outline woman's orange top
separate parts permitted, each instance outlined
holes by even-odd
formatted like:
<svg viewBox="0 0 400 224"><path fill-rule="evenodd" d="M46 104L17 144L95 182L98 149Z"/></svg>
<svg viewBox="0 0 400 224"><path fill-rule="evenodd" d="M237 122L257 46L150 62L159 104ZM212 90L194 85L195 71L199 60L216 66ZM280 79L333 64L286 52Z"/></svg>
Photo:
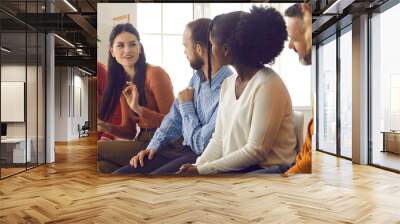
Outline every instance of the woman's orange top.
<svg viewBox="0 0 400 224"><path fill-rule="evenodd" d="M313 116L308 123L307 134L305 141L305 142L302 147L296 158L296 161L294 166L289 169L286 173L287 174L307 173L311 173L312 167L312 144L313 124Z"/></svg>
<svg viewBox="0 0 400 224"><path fill-rule="evenodd" d="M174 100L173 88L172 83L169 76L162 68L158 66L148 65L146 73L145 88L144 88L147 105L143 107L143 111L142 115L137 123L140 128L146 128L155 129L159 127L164 117L170 110ZM125 110L126 113L134 119L137 117L132 116L134 112L130 109L123 95L121 93L120 102L121 106L121 110Z"/></svg>
<svg viewBox="0 0 400 224"><path fill-rule="evenodd" d="M139 128L146 128L155 129L159 127L164 116L169 112L174 100L173 88L171 80L168 74L161 67L148 64L146 72L145 89L144 89L147 105L143 109L143 113L140 118L136 117L134 112L129 107L122 93L121 92L120 101L117 105L108 122L109 122L115 125L120 125L125 126L128 122L130 128L133 133L137 131L133 128L137 122ZM104 66L98 65L98 97L99 103L107 84L107 73ZM114 138L107 134L108 138ZM99 66L101 71L99 74Z"/></svg>

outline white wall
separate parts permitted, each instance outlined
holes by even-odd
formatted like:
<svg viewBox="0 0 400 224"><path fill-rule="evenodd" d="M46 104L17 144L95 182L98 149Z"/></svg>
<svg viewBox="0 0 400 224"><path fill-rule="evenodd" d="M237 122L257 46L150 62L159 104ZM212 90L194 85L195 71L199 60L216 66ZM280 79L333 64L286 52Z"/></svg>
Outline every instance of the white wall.
<svg viewBox="0 0 400 224"><path fill-rule="evenodd" d="M69 101L68 90L69 83L68 80L68 67L56 67L55 70L55 141L68 141L68 127L67 123L69 115L68 112L68 99Z"/></svg>
<svg viewBox="0 0 400 224"><path fill-rule="evenodd" d="M18 81L25 82L25 65L2 65L1 68L1 80L4 81ZM34 68L32 68L32 67L28 66L28 71Z"/></svg>
<svg viewBox="0 0 400 224"><path fill-rule="evenodd" d="M31 143L32 158L35 158L31 161L36 161L37 149L39 150L39 162L42 163L44 162L44 139L44 96L42 68L34 66L17 64L7 64L1 66L1 81L22 82L26 82L26 108L25 106L21 109L26 111L27 118L25 122L7 122L7 137L12 138L25 138L25 134ZM10 110L10 108L1 108L1 110ZM8 111L6 112L12 113L12 111ZM25 79L27 76L27 82Z"/></svg>
<svg viewBox="0 0 400 224"><path fill-rule="evenodd" d="M78 124L83 125L88 119L88 78L82 76L83 74L77 69L69 67L56 67L55 100L55 122L56 128L55 137L55 141L67 141L79 138L78 137ZM80 113L79 107L81 105L82 113Z"/></svg>
<svg viewBox="0 0 400 224"><path fill-rule="evenodd" d="M26 73L26 69L25 65L2 65L1 68L1 81L11 81L26 82L25 77ZM7 136L10 137L25 137L25 123L23 122L7 122ZM28 74L32 73L35 68L32 66L28 66L27 68ZM33 97L34 94L28 92L28 97ZM1 110L6 110L9 108L1 108ZM36 69L34 72L36 73ZM29 117L28 120L30 120Z"/></svg>

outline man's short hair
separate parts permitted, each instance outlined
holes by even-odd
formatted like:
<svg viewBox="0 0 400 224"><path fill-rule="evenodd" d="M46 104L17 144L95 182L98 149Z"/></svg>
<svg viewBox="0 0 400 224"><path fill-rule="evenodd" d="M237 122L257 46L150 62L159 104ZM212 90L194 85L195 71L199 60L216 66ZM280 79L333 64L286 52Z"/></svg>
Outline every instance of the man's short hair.
<svg viewBox="0 0 400 224"><path fill-rule="evenodd" d="M284 16L291 17L297 17L301 19L303 18L303 13L301 3L297 3L293 5L286 9L284 14L286 15Z"/></svg>
<svg viewBox="0 0 400 224"><path fill-rule="evenodd" d="M199 44L203 47L207 47L207 45L209 37L209 28L211 21L211 19L205 18L202 18L198 19L188 23L187 26L191 31L191 35L192 41L193 43L197 43Z"/></svg>

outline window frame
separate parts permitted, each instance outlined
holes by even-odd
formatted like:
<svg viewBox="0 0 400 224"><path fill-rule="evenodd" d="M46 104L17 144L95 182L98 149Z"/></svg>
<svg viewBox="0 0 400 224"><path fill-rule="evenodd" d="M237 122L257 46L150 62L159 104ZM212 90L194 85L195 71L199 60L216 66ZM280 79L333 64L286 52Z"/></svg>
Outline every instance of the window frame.
<svg viewBox="0 0 400 224"><path fill-rule="evenodd" d="M372 71L372 41L373 37L372 30L372 24L373 14L381 14L390 9L400 4L398 0L388 0L388 1L376 8L372 10L368 11L368 29L367 33L368 43L368 51L367 56L368 66L367 70L368 84L367 88L368 92L368 110L367 114L368 122L368 150L367 157L368 165L385 170L397 173L400 173L400 170L399 170L375 163L373 161L373 154L374 150L373 143L373 130L372 123L373 116L372 109L373 105L372 98L373 91L372 84L372 80L373 76Z"/></svg>
<svg viewBox="0 0 400 224"><path fill-rule="evenodd" d="M316 47L316 64L315 62L316 70L316 109L316 113L315 117L317 122L315 123L316 127L316 151L321 152L341 158L352 161L352 158L342 155L341 144L341 91L340 87L341 83L341 75L340 52L340 48L341 36L347 33L352 31L352 24L351 19L348 15L344 17L336 23L341 23L344 25L341 27L337 27L337 24L333 24L331 27L327 28L325 33L322 33L323 38L318 39L317 43L315 43ZM319 112L320 108L319 101L319 88L320 90L319 81L319 70L320 60L319 49L322 44L326 44L332 41L336 41L336 105L336 152L334 153L328 151L320 148L320 137L318 132L320 127L319 126Z"/></svg>

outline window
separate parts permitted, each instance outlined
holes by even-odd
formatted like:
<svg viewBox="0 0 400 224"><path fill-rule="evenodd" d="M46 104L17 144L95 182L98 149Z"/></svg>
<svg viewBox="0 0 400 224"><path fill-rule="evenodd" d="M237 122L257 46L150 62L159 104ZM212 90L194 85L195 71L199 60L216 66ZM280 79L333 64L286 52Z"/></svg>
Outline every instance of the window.
<svg viewBox="0 0 400 224"><path fill-rule="evenodd" d="M234 11L242 11L249 12L251 7L254 6L271 6L271 4L267 3L209 3L209 15L204 15L212 19L213 18L217 15ZM279 11L279 6L283 5L285 4L273 4L272 6L278 9Z"/></svg>
<svg viewBox="0 0 400 224"><path fill-rule="evenodd" d="M292 101L293 107L308 107L309 110L311 110L311 66L305 66L300 63L297 53L296 53L288 48L288 42L286 42L284 50L282 51L280 55L272 66L273 69L279 74L286 85L290 94Z"/></svg>
<svg viewBox="0 0 400 224"><path fill-rule="evenodd" d="M318 68L318 115L318 149L328 152L336 154L336 117L336 72L336 36L334 35L325 42L320 45L318 49L318 61L319 59Z"/></svg>
<svg viewBox="0 0 400 224"><path fill-rule="evenodd" d="M45 50L46 40L45 34L40 31L24 25L15 21L15 19L0 11L0 18L11 21L8 23L3 23L0 32L0 78L1 82L0 89L2 100L0 106L1 115L2 135L0 147L0 179L10 176L45 163L45 117L45 64L46 54ZM28 13L38 13L42 12L40 6L44 5L44 1L26 2L21 2L17 3L20 10L19 14L22 18ZM15 101L3 100L4 98L11 95ZM11 111L10 107L16 109Z"/></svg>
<svg viewBox="0 0 400 224"><path fill-rule="evenodd" d="M400 148L400 133L389 136L391 132L400 131L400 70L398 56L400 49L398 42L400 34L394 27L398 27L398 21L400 21L400 4L397 5L379 14L374 14L371 20L371 103L371 118L372 156L372 163L378 165L393 169L400 170L400 156L388 149L388 145L393 145L395 149ZM385 139L385 132L389 132L388 139Z"/></svg>
<svg viewBox="0 0 400 224"><path fill-rule="evenodd" d="M340 149L341 155L350 158L352 157L352 37L351 26L348 26L342 33L340 37L340 122L340 136L341 134L340 141L341 145Z"/></svg>
<svg viewBox="0 0 400 224"><path fill-rule="evenodd" d="M193 20L193 4L188 3L180 4L176 3L172 4L141 3L143 4L137 4L137 26L140 33L146 56L148 63L162 67L170 76L173 86L175 95L184 88L186 88L192 76L193 71L188 62L184 53L184 48L182 44L182 37L184 30L186 24Z"/></svg>

